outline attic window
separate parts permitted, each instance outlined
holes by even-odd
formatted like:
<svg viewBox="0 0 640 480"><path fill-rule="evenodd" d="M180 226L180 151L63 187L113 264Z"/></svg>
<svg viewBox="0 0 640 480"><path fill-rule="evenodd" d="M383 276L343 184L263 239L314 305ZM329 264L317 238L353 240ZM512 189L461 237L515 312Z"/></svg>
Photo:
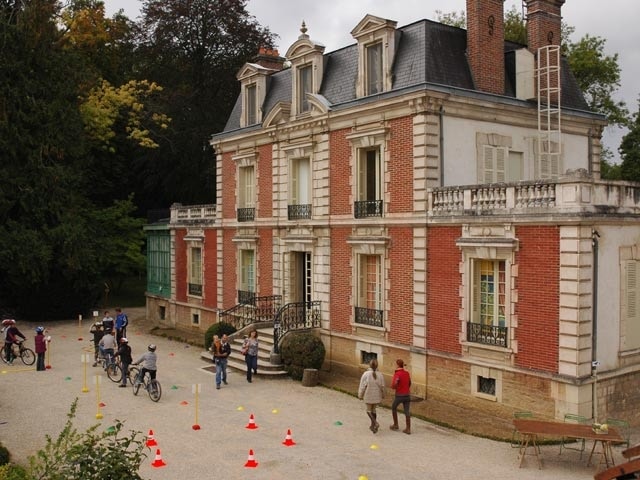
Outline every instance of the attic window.
<svg viewBox="0 0 640 480"><path fill-rule="evenodd" d="M306 112L310 109L307 94L308 93L312 93L312 86L313 82L312 75L312 65L305 65L297 69L298 73L298 112L301 113Z"/></svg>
<svg viewBox="0 0 640 480"><path fill-rule="evenodd" d="M366 95L370 95L382 92L383 90L383 69L382 46L382 42L378 42L371 45L366 46Z"/></svg>
<svg viewBox="0 0 640 480"><path fill-rule="evenodd" d="M246 125L252 125L257 123L257 89L255 84L251 84L246 87L245 91L246 121Z"/></svg>

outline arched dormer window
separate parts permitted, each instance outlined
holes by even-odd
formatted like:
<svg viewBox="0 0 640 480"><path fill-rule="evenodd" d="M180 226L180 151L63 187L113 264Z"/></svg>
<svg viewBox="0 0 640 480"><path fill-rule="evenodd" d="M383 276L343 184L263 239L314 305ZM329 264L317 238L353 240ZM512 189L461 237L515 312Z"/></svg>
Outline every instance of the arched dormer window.
<svg viewBox="0 0 640 480"><path fill-rule="evenodd" d="M286 53L286 57L291 64L292 78L292 99L291 114L293 117L307 114L311 109L308 94L318 94L323 76L323 55L325 47L321 44L315 42L308 37L305 23L303 21L301 29L301 34L296 42L293 43Z"/></svg>
<svg viewBox="0 0 640 480"><path fill-rule="evenodd" d="M358 41L358 74L356 88L357 97L362 97L380 93L391 90L392 86L392 68L395 52L396 27L397 22L367 14L351 32L352 36Z"/></svg>

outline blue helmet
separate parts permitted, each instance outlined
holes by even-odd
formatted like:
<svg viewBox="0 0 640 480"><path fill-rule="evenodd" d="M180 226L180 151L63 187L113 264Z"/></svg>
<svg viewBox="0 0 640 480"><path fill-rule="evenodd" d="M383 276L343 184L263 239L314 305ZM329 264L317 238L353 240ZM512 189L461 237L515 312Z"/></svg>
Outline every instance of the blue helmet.
<svg viewBox="0 0 640 480"><path fill-rule="evenodd" d="M39 327L36 327L35 331L37 332L35 333L40 333L44 332L44 327L40 326L38 326Z"/></svg>

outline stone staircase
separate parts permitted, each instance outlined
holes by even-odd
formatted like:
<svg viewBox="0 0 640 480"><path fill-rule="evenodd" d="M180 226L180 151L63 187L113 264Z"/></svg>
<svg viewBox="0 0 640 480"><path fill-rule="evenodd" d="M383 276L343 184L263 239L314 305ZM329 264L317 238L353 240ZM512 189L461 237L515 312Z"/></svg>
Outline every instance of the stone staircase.
<svg viewBox="0 0 640 480"><path fill-rule="evenodd" d="M273 328L257 328L259 342L258 361L258 377L271 378L286 376L287 374L284 370L282 365L275 365L271 363L271 353L273 349L274 338L273 337ZM246 328L230 336L231 353L228 359L228 366L245 374L246 370L245 358L240 352L243 342L244 335L247 334L250 328ZM212 357L211 352L203 351L200 356L210 362Z"/></svg>

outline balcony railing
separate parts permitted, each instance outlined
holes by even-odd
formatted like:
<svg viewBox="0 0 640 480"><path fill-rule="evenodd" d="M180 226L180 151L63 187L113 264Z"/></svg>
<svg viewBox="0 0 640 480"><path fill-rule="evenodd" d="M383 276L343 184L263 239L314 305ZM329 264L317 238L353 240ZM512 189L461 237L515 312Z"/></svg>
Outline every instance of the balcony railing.
<svg viewBox="0 0 640 480"><path fill-rule="evenodd" d="M177 203L172 206L170 212L170 220L172 224L183 224L206 223L213 223L216 219L217 208L215 204L186 206Z"/></svg>
<svg viewBox="0 0 640 480"><path fill-rule="evenodd" d="M356 201L354 204L354 217L357 218L378 217L382 217L383 207L383 200L370 200L368 201Z"/></svg>
<svg viewBox="0 0 640 480"><path fill-rule="evenodd" d="M237 211L237 221L239 222L243 222L254 221L255 219L255 209L256 208L253 207L249 208L238 208Z"/></svg>
<svg viewBox="0 0 640 480"><path fill-rule="evenodd" d="M506 348L507 344L508 328L499 326L485 325L473 322L467 322L467 341L482 344L502 347Z"/></svg>
<svg viewBox="0 0 640 480"><path fill-rule="evenodd" d="M378 327L384 327L383 318L383 311L379 310L361 307L355 307L355 323L358 324L371 326Z"/></svg>
<svg viewBox="0 0 640 480"><path fill-rule="evenodd" d="M573 172L556 181L543 181L447 187L428 189L428 215L435 220L439 217L464 216L479 216L561 214L610 213L640 215L640 187L630 182L612 181L596 181L582 173Z"/></svg>
<svg viewBox="0 0 640 480"><path fill-rule="evenodd" d="M310 204L300 204L296 205L288 205L288 219L291 220L307 219L311 219L312 205Z"/></svg>
<svg viewBox="0 0 640 480"><path fill-rule="evenodd" d="M188 293L189 295L198 296L202 296L202 286L203 285L199 284L188 283Z"/></svg>

